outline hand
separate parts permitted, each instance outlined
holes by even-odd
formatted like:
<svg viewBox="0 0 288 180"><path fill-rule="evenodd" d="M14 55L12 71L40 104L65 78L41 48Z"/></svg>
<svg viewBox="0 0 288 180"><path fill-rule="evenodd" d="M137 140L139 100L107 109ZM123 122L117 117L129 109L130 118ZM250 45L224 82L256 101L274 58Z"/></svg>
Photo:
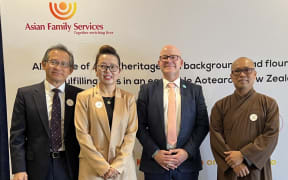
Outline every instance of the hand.
<svg viewBox="0 0 288 180"><path fill-rule="evenodd" d="M227 151L229 152L224 152L225 155L227 155L225 159L226 163L232 168L236 167L236 166L241 164L243 161L243 156L241 152L239 151Z"/></svg>
<svg viewBox="0 0 288 180"><path fill-rule="evenodd" d="M19 173L15 173L13 177L13 180L28 180L28 176L26 172L17 172Z"/></svg>
<svg viewBox="0 0 288 180"><path fill-rule="evenodd" d="M172 158L177 161L173 161L177 163L173 164L177 167L176 168L182 164L188 157L188 152L187 154L186 150L182 149L178 148L180 149L173 149L168 152L171 152L172 155L173 153Z"/></svg>
<svg viewBox="0 0 288 180"><path fill-rule="evenodd" d="M119 174L120 174L117 170L111 167L110 168L104 175L104 178L105 180L111 178L113 179L114 178Z"/></svg>
<svg viewBox="0 0 288 180"><path fill-rule="evenodd" d="M241 163L241 164L233 168L234 173L238 176L236 177L242 177L246 176L250 173L248 167L243 163Z"/></svg>
<svg viewBox="0 0 288 180"><path fill-rule="evenodd" d="M154 157L155 161L163 168L168 171L169 171L169 168L172 169L178 168L173 164L176 164L176 160L172 158L172 152L164 150L159 150L155 156Z"/></svg>

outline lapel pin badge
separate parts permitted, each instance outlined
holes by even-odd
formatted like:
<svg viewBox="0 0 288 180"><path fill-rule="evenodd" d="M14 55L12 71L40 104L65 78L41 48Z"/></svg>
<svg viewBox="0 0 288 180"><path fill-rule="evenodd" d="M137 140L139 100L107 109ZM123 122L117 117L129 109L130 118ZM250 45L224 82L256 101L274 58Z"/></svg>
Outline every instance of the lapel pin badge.
<svg viewBox="0 0 288 180"><path fill-rule="evenodd" d="M181 86L184 88L186 88L186 85L184 84Z"/></svg>
<svg viewBox="0 0 288 180"><path fill-rule="evenodd" d="M72 99L68 99L67 98L66 103L68 106L73 106L74 105L74 101Z"/></svg>
<svg viewBox="0 0 288 180"><path fill-rule="evenodd" d="M251 121L256 121L258 118L257 114L251 114L249 117Z"/></svg>
<svg viewBox="0 0 288 180"><path fill-rule="evenodd" d="M102 106L102 102L101 101L97 101L95 104L96 108L101 108Z"/></svg>

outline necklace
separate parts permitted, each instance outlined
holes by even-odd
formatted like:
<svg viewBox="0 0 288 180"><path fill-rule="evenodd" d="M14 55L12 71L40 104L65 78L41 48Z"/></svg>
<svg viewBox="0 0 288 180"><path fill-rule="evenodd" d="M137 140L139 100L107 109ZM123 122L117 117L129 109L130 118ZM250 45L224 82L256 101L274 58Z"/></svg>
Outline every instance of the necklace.
<svg viewBox="0 0 288 180"><path fill-rule="evenodd" d="M109 104L111 104L111 100L108 99L107 102L107 104L111 105Z"/></svg>
<svg viewBox="0 0 288 180"><path fill-rule="evenodd" d="M112 104L112 102L114 98L114 96L112 97L104 97L103 96L104 102L105 100L108 105Z"/></svg>

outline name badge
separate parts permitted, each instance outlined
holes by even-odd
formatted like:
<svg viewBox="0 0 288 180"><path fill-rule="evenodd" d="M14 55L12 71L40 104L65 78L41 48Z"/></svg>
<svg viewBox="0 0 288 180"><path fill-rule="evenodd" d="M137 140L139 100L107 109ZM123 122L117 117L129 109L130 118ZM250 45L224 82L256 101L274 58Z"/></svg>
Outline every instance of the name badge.
<svg viewBox="0 0 288 180"><path fill-rule="evenodd" d="M96 108L101 108L103 105L104 104L100 101L97 101L95 104Z"/></svg>
<svg viewBox="0 0 288 180"><path fill-rule="evenodd" d="M258 118L257 114L251 114L249 117L251 121L256 121Z"/></svg>
<svg viewBox="0 0 288 180"><path fill-rule="evenodd" d="M72 99L68 99L67 98L66 103L68 106L73 106L74 105L74 101Z"/></svg>

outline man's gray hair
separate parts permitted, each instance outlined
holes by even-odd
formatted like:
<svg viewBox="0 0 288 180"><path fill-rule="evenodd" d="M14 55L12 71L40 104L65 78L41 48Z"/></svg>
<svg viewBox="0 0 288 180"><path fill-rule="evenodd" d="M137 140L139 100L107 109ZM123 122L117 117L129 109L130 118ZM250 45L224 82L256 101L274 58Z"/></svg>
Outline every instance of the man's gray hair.
<svg viewBox="0 0 288 180"><path fill-rule="evenodd" d="M69 63L71 68L75 67L74 66L74 59L73 55L65 46L61 44L56 44L58 45L53 46L46 50L46 51L42 60L42 62L46 63L49 59L49 53L53 50L60 50L66 52L69 56Z"/></svg>

